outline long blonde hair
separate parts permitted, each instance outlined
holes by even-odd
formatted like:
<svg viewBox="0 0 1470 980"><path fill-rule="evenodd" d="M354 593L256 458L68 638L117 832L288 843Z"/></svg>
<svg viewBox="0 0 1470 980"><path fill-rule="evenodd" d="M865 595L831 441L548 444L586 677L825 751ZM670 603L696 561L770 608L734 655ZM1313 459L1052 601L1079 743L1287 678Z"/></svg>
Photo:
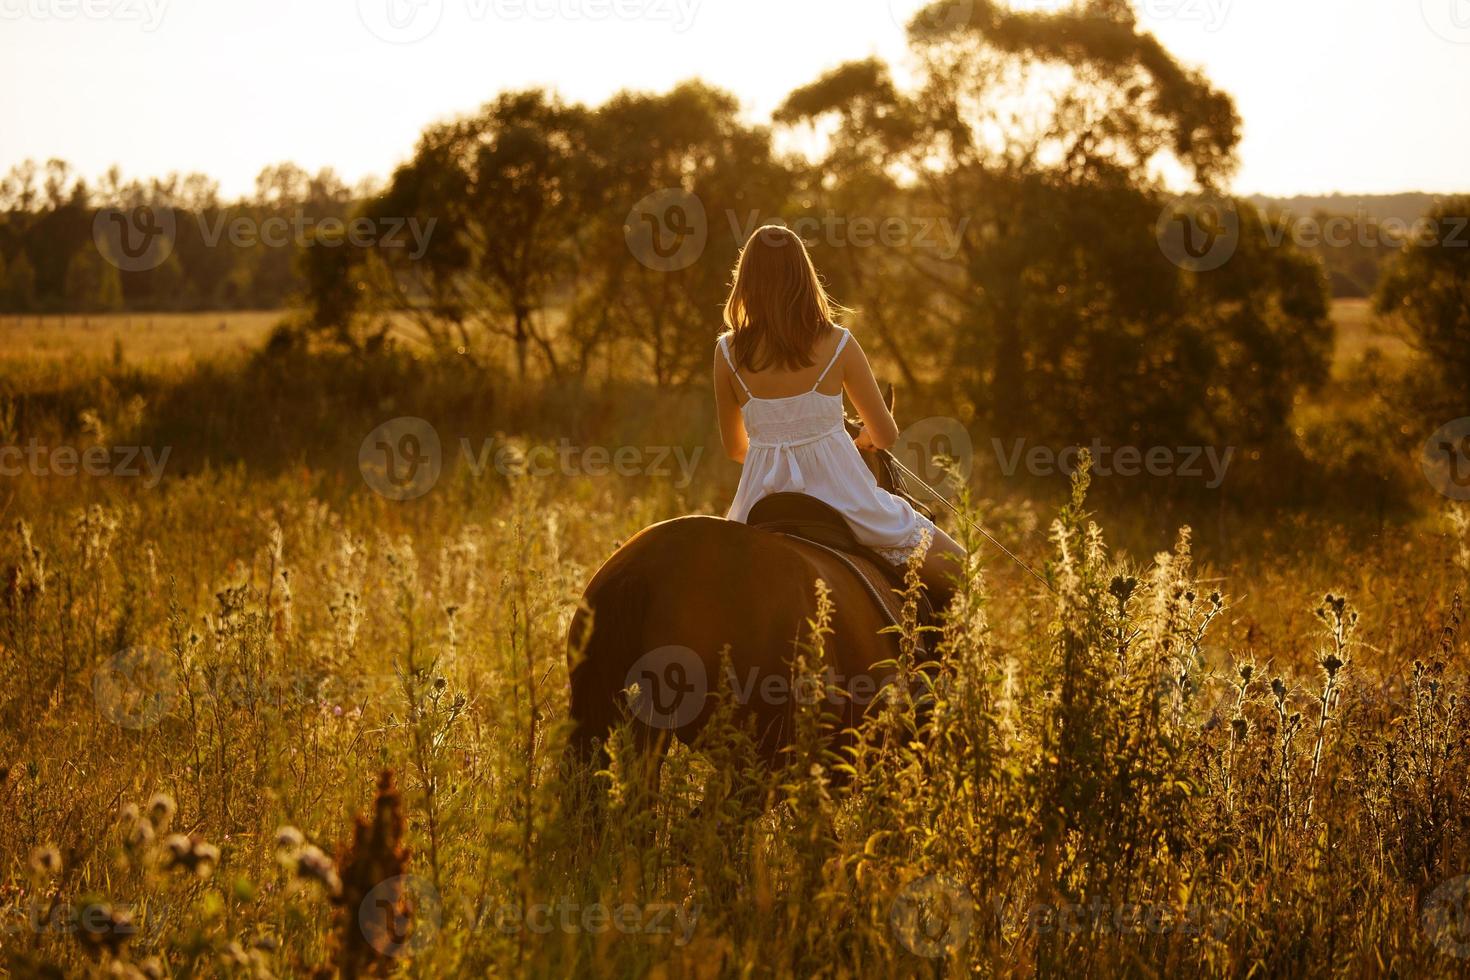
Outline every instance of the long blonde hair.
<svg viewBox="0 0 1470 980"><path fill-rule="evenodd" d="M755 231L742 249L734 270L732 286L724 311L724 321L730 333L731 354L737 365L758 372L776 363L792 371L810 366L815 343L835 324L835 315L847 311L830 299L801 238L783 225L765 225Z"/></svg>

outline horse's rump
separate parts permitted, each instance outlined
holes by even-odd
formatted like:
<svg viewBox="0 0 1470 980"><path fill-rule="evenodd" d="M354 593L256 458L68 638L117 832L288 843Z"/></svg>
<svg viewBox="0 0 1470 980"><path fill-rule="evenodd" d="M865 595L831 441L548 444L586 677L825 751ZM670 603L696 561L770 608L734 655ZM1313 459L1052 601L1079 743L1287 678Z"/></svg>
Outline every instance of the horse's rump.
<svg viewBox="0 0 1470 980"><path fill-rule="evenodd" d="M825 694L792 684L791 664L800 644L810 641L808 622L817 611L815 583L820 577L831 590L834 606L832 631L825 645L829 681L852 695L822 708L852 725L876 695L883 678L870 671L871 665L897 654L897 638L880 632L889 623L866 583L842 556L731 520L690 516L654 525L634 536L603 565L589 585L571 629L571 712L575 722L574 743L583 753L629 710L641 721L635 726L645 738L669 731L688 742L704 727L714 703L706 697L727 686L741 711L753 717L762 754L771 757L789 740L795 704ZM636 681L638 697L629 706L621 693ZM722 666L721 652L728 648L728 668Z"/></svg>

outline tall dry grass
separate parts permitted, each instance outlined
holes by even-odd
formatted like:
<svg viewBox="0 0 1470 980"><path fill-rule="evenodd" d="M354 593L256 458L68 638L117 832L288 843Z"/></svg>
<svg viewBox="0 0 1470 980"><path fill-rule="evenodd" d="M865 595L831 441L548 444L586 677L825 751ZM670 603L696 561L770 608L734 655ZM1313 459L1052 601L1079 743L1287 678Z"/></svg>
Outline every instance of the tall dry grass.
<svg viewBox="0 0 1470 980"><path fill-rule="evenodd" d="M973 974L1444 975L1465 970L1470 861L1463 599L1470 573L1470 515L1462 508L1376 535L1268 515L1236 532L1264 545L1229 566L1200 562L1189 532L1145 562L1112 550L1086 506L1084 477L1053 521L1027 531L1026 513L980 500L967 505L1045 566L1058 594L1042 593L976 541L932 673L917 670L910 642L895 667L909 682L879 704L852 754L834 754L827 701L803 701L795 744L777 771L756 767L733 690L717 688L717 716L695 748L676 747L653 788L642 779L633 719L613 735L610 766L595 776L566 770L566 627L584 581L618 542L658 518L718 506L718 480L676 490L666 481L448 473L430 495L398 504L351 484L304 448L293 465L198 466L149 489L136 480L21 477L8 481L0 549L0 890L5 968L15 975L231 975L832 976ZM160 423L147 404L133 417L102 409L93 430L52 429L56 438L134 438ZM821 612L806 628L792 671L820 690L830 638ZM339 436L349 460L361 436L354 417Z"/></svg>

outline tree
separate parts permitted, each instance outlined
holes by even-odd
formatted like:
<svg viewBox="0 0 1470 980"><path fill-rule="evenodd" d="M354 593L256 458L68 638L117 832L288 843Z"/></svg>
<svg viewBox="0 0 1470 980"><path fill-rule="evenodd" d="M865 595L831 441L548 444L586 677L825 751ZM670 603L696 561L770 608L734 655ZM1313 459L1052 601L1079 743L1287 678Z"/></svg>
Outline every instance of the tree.
<svg viewBox="0 0 1470 980"><path fill-rule="evenodd" d="M23 249L9 264L4 283L4 297L7 307L16 312L30 312L36 308L36 279L34 267Z"/></svg>
<svg viewBox="0 0 1470 980"><path fill-rule="evenodd" d="M525 376L533 343L553 375L561 372L561 364L546 321L551 292L575 271L573 243L583 216L582 196L588 183L585 161L586 109L562 102L540 90L505 94L470 117L431 127L422 137L412 161L396 171L386 193L368 209L371 215L415 220L421 229L433 229L422 255L400 247L380 247L375 254L382 266L372 281L402 307L417 308L420 324L433 342L446 340L445 324L469 351L479 330L508 337L513 342L519 376Z"/></svg>
<svg viewBox="0 0 1470 980"><path fill-rule="evenodd" d="M1424 230L1407 241L1388 272L1374 300L1378 312L1398 318L1409 340L1427 359L1445 393L1463 404L1470 396L1470 227L1470 195L1445 200L1430 210Z"/></svg>
<svg viewBox="0 0 1470 980"><path fill-rule="evenodd" d="M122 289L117 267L105 261L95 248L85 247L73 254L68 263L64 284L63 299L66 309L82 312L103 312L114 311L122 307Z"/></svg>
<svg viewBox="0 0 1470 980"><path fill-rule="evenodd" d="M643 353L656 384L679 384L706 373L713 338L720 332L719 303L744 235L783 204L792 187L791 174L773 158L769 130L741 123L736 98L699 82L689 82L663 95L620 93L593 113L589 129L589 160L594 172L585 193L585 224L578 236L577 268L581 284L565 333L578 346L582 371L593 348L615 336ZM633 244L641 231L657 237L670 254L661 256ZM652 228L629 228L629 221L654 223ZM632 213L647 206L665 213Z"/></svg>
<svg viewBox="0 0 1470 980"><path fill-rule="evenodd" d="M941 324L949 342L937 348L944 375L971 395L997 435L1052 439L1095 437L1130 441L1261 437L1282 427L1295 390L1322 377L1329 334L1319 274L1289 249L1268 249L1260 223L1242 214L1237 253L1221 270L1182 270L1165 258L1156 232L1167 205L1154 171L1164 157L1183 167L1203 194L1220 185L1233 168L1239 122L1228 96L1173 60L1153 36L1139 32L1130 6L1120 0L1093 0L1060 13L1017 13L983 0L975 0L969 21L953 22L953 5L937 4L917 16L909 29L922 71L917 89L903 92L872 62L846 66L793 93L777 116L785 122L836 122L836 133L818 169L857 174L864 159L883 160L883 170L907 192L892 199L896 214L939 213L961 232L952 258L912 249L892 250L929 289L910 316Z"/></svg>

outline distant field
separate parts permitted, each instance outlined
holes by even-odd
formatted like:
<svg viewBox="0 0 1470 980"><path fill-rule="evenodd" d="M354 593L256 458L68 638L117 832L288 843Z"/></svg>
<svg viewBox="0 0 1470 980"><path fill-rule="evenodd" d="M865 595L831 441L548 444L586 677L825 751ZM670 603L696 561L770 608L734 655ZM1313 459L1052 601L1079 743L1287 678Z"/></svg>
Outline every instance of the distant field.
<svg viewBox="0 0 1470 980"><path fill-rule="evenodd" d="M82 358L107 360L120 355L124 363L138 366L179 364L257 349L286 313L283 309L202 313L148 313L26 316L0 315L0 361ZM1338 370L1373 346L1394 357L1408 351L1404 342L1379 321L1367 299L1341 299L1333 301L1331 314L1339 333L1334 367Z"/></svg>
<svg viewBox="0 0 1470 980"><path fill-rule="evenodd" d="M1339 299L1332 302L1331 315L1337 330L1337 341L1333 369L1338 371L1370 349L1376 347L1389 357L1399 357L1410 351L1403 339L1382 322L1372 308L1371 301L1364 299Z"/></svg>
<svg viewBox="0 0 1470 980"><path fill-rule="evenodd" d="M0 361L73 358L112 358L118 352L125 363L140 365L162 365L184 363L257 349L284 314L280 311L231 311L208 313L144 313L50 316L0 316Z"/></svg>

